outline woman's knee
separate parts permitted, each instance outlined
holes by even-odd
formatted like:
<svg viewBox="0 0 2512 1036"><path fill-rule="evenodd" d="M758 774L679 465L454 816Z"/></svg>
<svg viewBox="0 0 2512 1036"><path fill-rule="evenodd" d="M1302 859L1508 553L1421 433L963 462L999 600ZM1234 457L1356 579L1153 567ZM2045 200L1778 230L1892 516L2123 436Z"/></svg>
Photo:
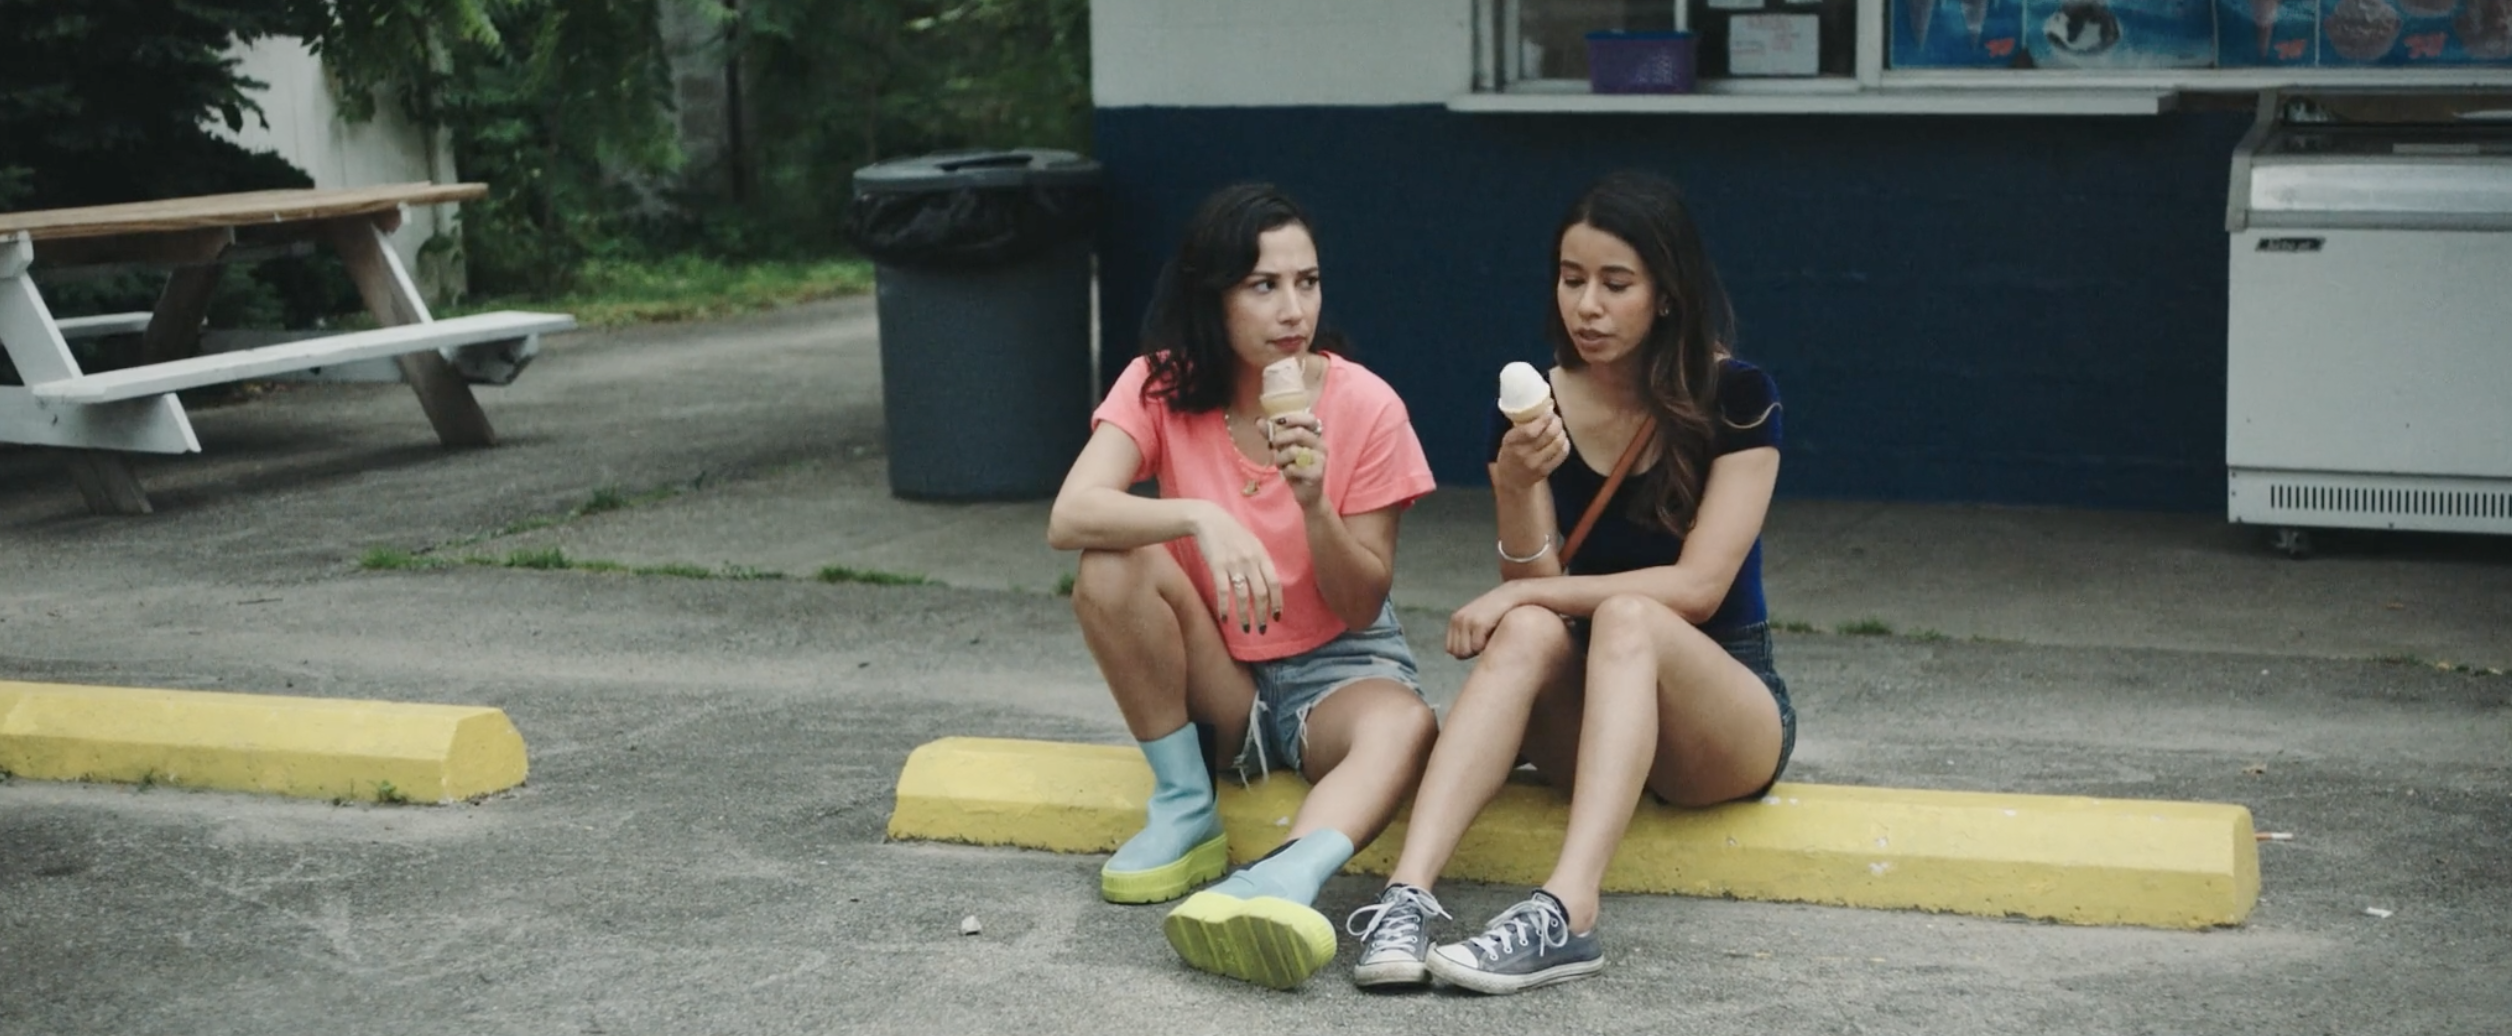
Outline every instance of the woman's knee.
<svg viewBox="0 0 2512 1036"><path fill-rule="evenodd" d="M1663 603L1638 594L1618 594L1601 601L1591 615L1590 638L1590 659L1611 662L1654 657L1656 626L1673 613Z"/></svg>
<svg viewBox="0 0 2512 1036"><path fill-rule="evenodd" d="M1304 735L1313 753L1308 765L1312 768L1320 756L1332 753L1337 763L1355 753L1382 759L1405 759L1416 769L1426 759L1439 731L1436 714L1414 689L1389 681L1372 681L1339 689L1319 704L1307 717Z"/></svg>
<svg viewBox="0 0 2512 1036"><path fill-rule="evenodd" d="M1390 709L1383 723L1389 738L1401 745L1416 759L1426 758L1438 735L1438 724L1436 716L1430 706L1417 695L1399 706Z"/></svg>
<svg viewBox="0 0 2512 1036"><path fill-rule="evenodd" d="M1524 670L1547 672L1570 652L1574 646L1565 621L1555 612L1539 606L1521 606L1506 613L1495 627L1478 662L1478 668L1513 671Z"/></svg>
<svg viewBox="0 0 2512 1036"><path fill-rule="evenodd" d="M1086 550L1082 552L1072 587L1072 605L1077 613L1085 615L1110 610L1157 593L1156 569L1146 551L1159 548L1140 548L1132 550Z"/></svg>

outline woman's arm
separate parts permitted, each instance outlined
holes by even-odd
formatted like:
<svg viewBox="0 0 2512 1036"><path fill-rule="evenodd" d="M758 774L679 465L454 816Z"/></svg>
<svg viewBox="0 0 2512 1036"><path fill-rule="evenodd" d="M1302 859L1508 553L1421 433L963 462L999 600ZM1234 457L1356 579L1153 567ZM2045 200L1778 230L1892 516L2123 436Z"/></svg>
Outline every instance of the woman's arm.
<svg viewBox="0 0 2512 1036"><path fill-rule="evenodd" d="M1127 492L1143 456L1131 436L1112 423L1100 423L1070 470L1052 507L1047 540L1055 550L1127 550L1195 535L1216 508L1204 501L1191 499L1148 499Z"/></svg>
<svg viewBox="0 0 2512 1036"><path fill-rule="evenodd" d="M1260 541L1224 510L1211 502L1194 498L1148 499L1126 492L1143 458L1133 438L1114 424L1102 422L1070 470L1050 512L1048 544L1056 550L1130 550L1192 536L1207 567L1215 616L1251 629L1279 615L1283 596L1276 566Z"/></svg>
<svg viewBox="0 0 2512 1036"><path fill-rule="evenodd" d="M1391 589L1398 529L1402 509L1400 505L1346 516L1334 514L1331 505L1321 501L1303 507L1306 531L1319 590L1332 610L1348 629L1361 630L1370 627L1377 619Z"/></svg>
<svg viewBox="0 0 2512 1036"><path fill-rule="evenodd" d="M1698 625L1716 613L1761 531L1775 487L1780 455L1776 447L1759 447L1719 456L1712 464L1694 524L1675 563L1607 575L1518 579L1493 592L1513 594L1512 604L1541 606L1571 616L1589 615L1607 598L1634 593L1663 603L1687 621Z"/></svg>
<svg viewBox="0 0 2512 1036"><path fill-rule="evenodd" d="M1500 464L1490 465L1495 503L1499 573L1503 582L1562 575L1559 550L1562 537L1549 486L1541 481L1530 487L1505 484L1499 476ZM1511 560L1512 556L1532 558L1523 562Z"/></svg>
<svg viewBox="0 0 2512 1036"><path fill-rule="evenodd" d="M1495 499L1498 561L1502 581L1561 576L1560 546L1568 531L1560 527L1548 478L1570 455L1569 439L1557 412L1511 428L1502 436L1497 458L1487 467ZM1511 556L1531 559L1523 562L1509 560Z"/></svg>

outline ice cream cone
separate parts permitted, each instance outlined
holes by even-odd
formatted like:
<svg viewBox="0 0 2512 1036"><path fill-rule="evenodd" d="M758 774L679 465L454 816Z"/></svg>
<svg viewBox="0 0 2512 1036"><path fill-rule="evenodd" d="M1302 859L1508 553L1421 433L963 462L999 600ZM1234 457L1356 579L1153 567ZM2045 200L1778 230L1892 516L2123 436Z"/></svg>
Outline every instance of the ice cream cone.
<svg viewBox="0 0 2512 1036"><path fill-rule="evenodd" d="M1500 377L1498 406L1512 423L1521 425L1540 418L1552 410L1553 402L1549 382L1528 363L1513 362L1503 367Z"/></svg>
<svg viewBox="0 0 2512 1036"><path fill-rule="evenodd" d="M1268 365L1262 370L1263 382L1259 405L1267 418L1267 438L1270 443L1274 425L1272 419L1291 414L1308 411L1312 405L1306 383L1305 367L1301 357L1291 357ZM1312 449L1301 447L1295 453L1294 466L1313 469L1318 464L1318 454Z"/></svg>

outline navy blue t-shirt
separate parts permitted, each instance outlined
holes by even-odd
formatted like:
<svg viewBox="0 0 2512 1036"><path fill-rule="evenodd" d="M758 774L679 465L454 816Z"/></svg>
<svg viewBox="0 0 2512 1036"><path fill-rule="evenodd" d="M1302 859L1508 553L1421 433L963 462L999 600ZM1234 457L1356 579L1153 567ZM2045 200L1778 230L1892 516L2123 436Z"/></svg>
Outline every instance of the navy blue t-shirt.
<svg viewBox="0 0 2512 1036"><path fill-rule="evenodd" d="M1630 518L1640 481L1635 471L1617 490L1572 561L1569 575L1601 575L1672 564L1679 560L1684 538L1652 523L1642 524ZM1733 358L1721 362L1711 459L1742 450L1780 445L1782 421L1777 388L1767 373L1755 365ZM1768 620L1761 576L1761 543L1757 537L1716 613L1700 627L1714 636ZM1575 453L1548 476L1557 518L1565 538L1603 487L1606 478ZM1495 404L1490 420L1488 457L1496 461L1502 437L1512 425ZM1615 458L1597 458L1608 469Z"/></svg>

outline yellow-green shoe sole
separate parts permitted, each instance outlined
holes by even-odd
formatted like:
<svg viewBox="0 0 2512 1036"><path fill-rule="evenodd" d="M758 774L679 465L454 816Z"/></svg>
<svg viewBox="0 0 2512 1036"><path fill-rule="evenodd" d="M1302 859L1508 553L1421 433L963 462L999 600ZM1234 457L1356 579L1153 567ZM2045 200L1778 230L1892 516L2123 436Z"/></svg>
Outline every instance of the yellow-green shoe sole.
<svg viewBox="0 0 2512 1036"><path fill-rule="evenodd" d="M1136 871L1112 871L1103 866L1101 875L1103 899L1114 903L1135 904L1167 902L1182 897L1199 885L1218 879L1226 871L1228 863L1227 835L1223 832L1198 845L1177 860L1159 867Z"/></svg>
<svg viewBox="0 0 2512 1036"><path fill-rule="evenodd" d="M1247 899L1207 891L1189 898L1164 919L1164 933L1174 949L1193 968L1280 990L1294 989L1334 958L1337 937L1330 921L1310 907L1268 895Z"/></svg>

